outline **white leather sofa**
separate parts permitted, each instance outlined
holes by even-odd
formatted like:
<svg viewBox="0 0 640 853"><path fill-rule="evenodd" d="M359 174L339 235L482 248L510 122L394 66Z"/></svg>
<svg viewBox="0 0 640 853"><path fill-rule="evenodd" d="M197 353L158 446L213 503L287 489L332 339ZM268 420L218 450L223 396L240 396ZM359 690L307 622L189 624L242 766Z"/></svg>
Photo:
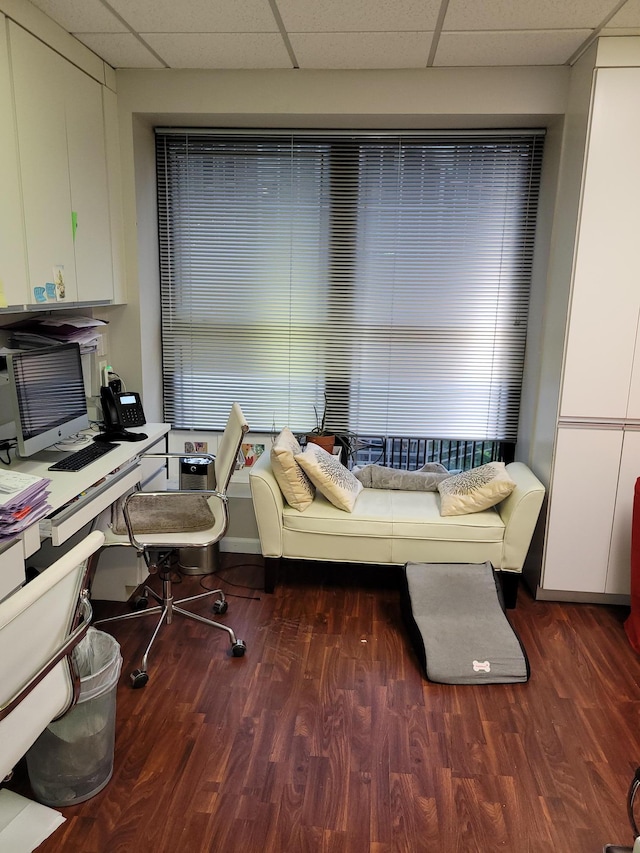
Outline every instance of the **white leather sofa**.
<svg viewBox="0 0 640 853"><path fill-rule="evenodd" d="M310 506L301 513L286 503L271 468L270 456L268 452L261 455L250 471L250 483L262 554L265 559L265 590L274 592L282 559L404 566L408 562L433 563L483 563L489 560L500 573L507 606L514 606L518 582L543 502L544 486L525 464L517 462L507 464L507 471L517 485L512 493L494 508L465 515L442 517L439 511L439 492L365 489L359 495L352 513L338 509L318 493Z"/></svg>

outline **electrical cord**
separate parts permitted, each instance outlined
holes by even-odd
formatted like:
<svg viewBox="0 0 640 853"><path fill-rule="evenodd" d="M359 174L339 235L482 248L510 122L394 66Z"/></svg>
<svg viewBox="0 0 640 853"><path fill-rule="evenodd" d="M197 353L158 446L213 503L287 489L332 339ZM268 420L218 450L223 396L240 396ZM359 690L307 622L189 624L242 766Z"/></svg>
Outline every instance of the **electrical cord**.
<svg viewBox="0 0 640 853"><path fill-rule="evenodd" d="M217 577L219 581L236 588L248 589L249 591L262 592L264 587L254 587L243 584L235 583L229 580L219 572L212 572L209 576ZM223 571L231 571L240 568L256 568L255 564L237 564L237 565L226 567ZM236 593L227 593L231 597L243 598L249 600L261 600L259 596L250 596L240 595ZM202 589L212 592L212 588L207 586L204 582L204 578L201 578L199 583Z"/></svg>
<svg viewBox="0 0 640 853"><path fill-rule="evenodd" d="M5 465L10 466L12 461L10 455L10 451L17 446L17 440L13 439L0 443L0 462ZM1 455L6 450L6 461Z"/></svg>

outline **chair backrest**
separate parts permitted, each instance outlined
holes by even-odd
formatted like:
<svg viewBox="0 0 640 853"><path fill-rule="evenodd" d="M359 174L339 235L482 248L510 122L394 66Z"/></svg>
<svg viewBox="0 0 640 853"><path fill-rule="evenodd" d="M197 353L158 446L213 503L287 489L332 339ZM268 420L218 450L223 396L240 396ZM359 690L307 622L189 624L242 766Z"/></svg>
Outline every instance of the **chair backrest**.
<svg viewBox="0 0 640 853"><path fill-rule="evenodd" d="M250 430L239 404L234 402L231 409L224 432L218 446L215 461L216 489L220 492L225 493L234 470L244 435Z"/></svg>
<svg viewBox="0 0 640 853"><path fill-rule="evenodd" d="M9 702L56 654L68 638L76 619L80 595L85 580L87 559L104 543L104 535L96 530L29 583L0 603L0 712L6 709ZM51 721L68 709L74 698L74 685L66 656L49 671L19 703L16 707L0 720L0 780L6 776Z"/></svg>

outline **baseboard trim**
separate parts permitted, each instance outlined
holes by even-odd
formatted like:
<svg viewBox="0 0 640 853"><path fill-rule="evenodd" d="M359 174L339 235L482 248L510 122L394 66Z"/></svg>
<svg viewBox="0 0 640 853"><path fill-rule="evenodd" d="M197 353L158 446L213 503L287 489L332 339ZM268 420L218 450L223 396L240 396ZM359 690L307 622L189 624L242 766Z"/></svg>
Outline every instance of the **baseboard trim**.
<svg viewBox="0 0 640 853"><path fill-rule="evenodd" d="M261 552L259 539L255 539L242 537L224 537L220 544L220 550L224 552L251 554L260 554Z"/></svg>
<svg viewBox="0 0 640 853"><path fill-rule="evenodd" d="M564 602L569 603L585 603L629 606L630 602L630 596L623 594L615 594L584 592L544 589L537 587L535 595L536 600Z"/></svg>

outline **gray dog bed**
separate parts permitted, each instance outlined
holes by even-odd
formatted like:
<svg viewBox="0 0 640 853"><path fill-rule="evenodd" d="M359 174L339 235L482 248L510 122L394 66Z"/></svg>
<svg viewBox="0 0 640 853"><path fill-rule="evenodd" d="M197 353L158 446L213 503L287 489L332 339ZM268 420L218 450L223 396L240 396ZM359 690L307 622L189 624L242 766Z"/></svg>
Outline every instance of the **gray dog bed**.
<svg viewBox="0 0 640 853"><path fill-rule="evenodd" d="M403 612L414 646L429 680L435 682L456 684L507 683L528 681L530 668L523 647L505 615L499 585L491 563L481 564L426 564L410 563L406 565L403 598Z"/></svg>

